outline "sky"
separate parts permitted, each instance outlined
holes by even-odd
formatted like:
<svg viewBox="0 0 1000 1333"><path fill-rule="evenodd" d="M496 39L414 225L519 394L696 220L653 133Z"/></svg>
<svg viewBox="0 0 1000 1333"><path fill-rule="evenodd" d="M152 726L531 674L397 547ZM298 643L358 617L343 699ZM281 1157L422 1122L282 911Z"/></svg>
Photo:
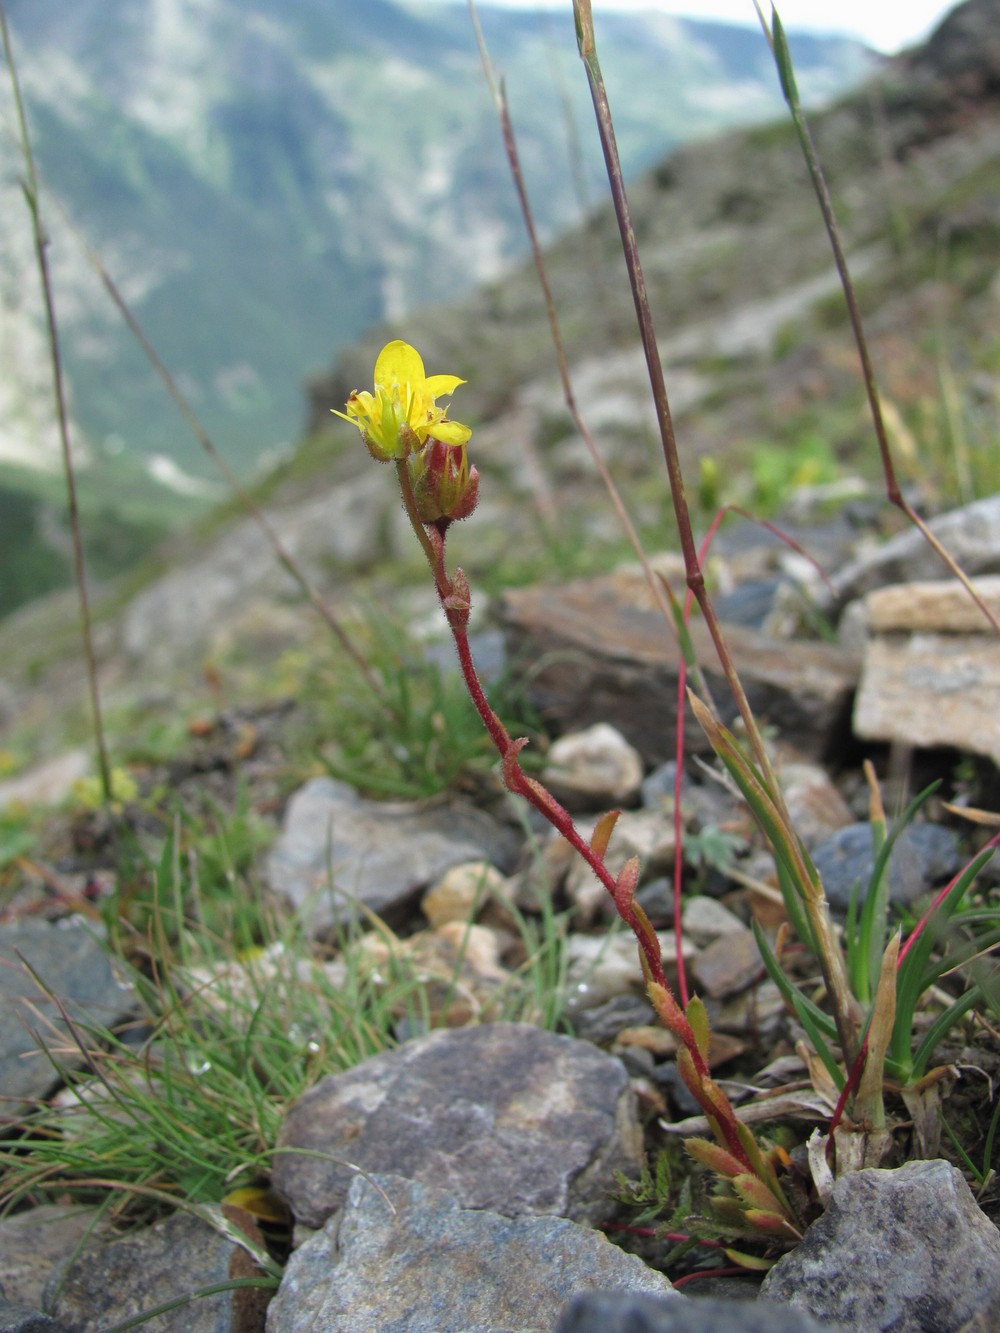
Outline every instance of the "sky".
<svg viewBox="0 0 1000 1333"><path fill-rule="evenodd" d="M841 32L860 38L878 50L891 53L922 40L954 5L953 0L781 0L777 6L785 27L824 32ZM685 16L757 24L756 14L751 0L593 0L595 16L599 18L602 9L632 10L653 8ZM486 3L522 8L568 8L571 0L482 0ZM762 6L769 13L769 2Z"/></svg>

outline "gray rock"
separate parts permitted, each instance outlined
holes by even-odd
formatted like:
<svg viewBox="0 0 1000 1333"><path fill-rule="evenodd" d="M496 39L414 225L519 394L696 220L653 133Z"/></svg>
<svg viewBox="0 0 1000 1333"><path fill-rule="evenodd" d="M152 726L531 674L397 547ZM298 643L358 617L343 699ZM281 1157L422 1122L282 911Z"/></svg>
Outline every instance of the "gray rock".
<svg viewBox="0 0 1000 1333"><path fill-rule="evenodd" d="M271 889L285 896L304 914L316 935L353 916L361 902L382 916L404 906L421 890L455 864L485 859L509 872L517 852L517 836L488 815L464 803L446 800L411 803L380 803L363 800L348 784L318 777L305 784L290 800L282 832L269 855L266 871Z"/></svg>
<svg viewBox="0 0 1000 1333"><path fill-rule="evenodd" d="M92 765L92 756L84 749L74 749L38 764L15 777L0 782L0 810L12 803L49 806L58 804L67 798L76 782L90 772Z"/></svg>
<svg viewBox="0 0 1000 1333"><path fill-rule="evenodd" d="M676 778L676 761L671 760L659 765L648 774L641 784L641 802L644 807L659 808L666 802L672 805Z"/></svg>
<svg viewBox="0 0 1000 1333"><path fill-rule="evenodd" d="M93 1240L74 1259L54 1271L46 1287L46 1307L52 1309L64 1333L99 1333L110 1325L229 1278L234 1245L206 1223L187 1214L177 1213L154 1226L130 1233L108 1243ZM183 1327L186 1333L232 1333L236 1292L225 1292L193 1301L141 1324L145 1333L170 1333Z"/></svg>
<svg viewBox="0 0 1000 1333"><path fill-rule="evenodd" d="M978 1207L961 1173L945 1161L913 1161L896 1170L862 1170L839 1179L826 1213L808 1229L801 1245L780 1259L764 1280L762 1295L807 1311L822 1321L840 1320L851 1333L956 1333L976 1319L980 1328L1000 1328L1000 1234Z"/></svg>
<svg viewBox="0 0 1000 1333"><path fill-rule="evenodd" d="M909 825L896 841L889 863L889 900L902 905L911 904L936 886L945 883L958 869L961 863L957 833L945 826L924 823ZM858 822L841 829L814 849L812 859L821 877L830 906L839 911L847 911L853 885L858 884L858 903L864 901L874 867L871 827L867 822Z"/></svg>
<svg viewBox="0 0 1000 1333"><path fill-rule="evenodd" d="M0 927L0 1087L3 1091L2 1119L14 1119L35 1101L49 1095L61 1080L47 1057L41 1053L42 1046L59 1049L59 1060L72 1069L83 1062L71 1054L76 1046L55 1001L44 994L43 986L52 989L70 1016L86 1024L99 1023L112 1029L128 1015L132 998L130 988L116 975L109 958L90 932L74 919L56 924L32 919Z"/></svg>
<svg viewBox="0 0 1000 1333"><path fill-rule="evenodd" d="M841 609L850 601L886 584L946 578L948 570L917 529L908 528L875 551L864 555L849 564L833 577L836 607ZM1000 573L1000 496L992 496L933 519L929 526L969 576Z"/></svg>
<svg viewBox="0 0 1000 1333"><path fill-rule="evenodd" d="M75 1249L93 1229L102 1230L99 1210L85 1207L45 1205L13 1214L0 1220L0 1288L12 1304L28 1307L41 1307L46 1282L53 1267Z"/></svg>
<svg viewBox="0 0 1000 1333"><path fill-rule="evenodd" d="M683 934L696 945L703 947L725 937L740 935L746 930L740 918L719 902L703 894L697 894L685 899L683 904L682 919Z"/></svg>
<svg viewBox="0 0 1000 1333"><path fill-rule="evenodd" d="M793 827L807 849L812 849L839 829L851 823L853 819L850 809L822 766L796 762L781 762L779 770L779 779Z"/></svg>
<svg viewBox="0 0 1000 1333"><path fill-rule="evenodd" d="M601 721L615 726L651 766L668 759L673 751L676 722L678 656L674 639L650 601L647 589L633 575L620 574L555 586L520 589L505 593L500 609L513 669L527 662L524 686L531 705L557 730L575 730ZM849 709L859 665L852 654L827 644L773 640L757 632L729 626L725 634L756 717L808 756L822 757L847 730ZM697 620L691 627L693 644L725 722L736 714L704 624ZM689 712L684 730L688 753L708 751L706 737Z"/></svg>
<svg viewBox="0 0 1000 1333"><path fill-rule="evenodd" d="M0 1295L0 1333L64 1333L63 1327L42 1312L27 1306L12 1304Z"/></svg>
<svg viewBox="0 0 1000 1333"><path fill-rule="evenodd" d="M836 1333L836 1328L828 1323L821 1325L810 1317L794 1309L769 1302L754 1302L742 1300L692 1299L678 1300L643 1294L602 1292L577 1295L565 1308L554 1333Z"/></svg>
<svg viewBox="0 0 1000 1333"><path fill-rule="evenodd" d="M652 1025L658 1021L655 1011L645 996L633 993L615 996L601 1004L576 1010L572 1015L573 1032L579 1037L597 1046L608 1046L626 1028Z"/></svg>
<svg viewBox="0 0 1000 1333"><path fill-rule="evenodd" d="M654 926L659 927L673 921L674 882L672 877L659 876L642 885L635 894L635 900L644 910Z"/></svg>
<svg viewBox="0 0 1000 1333"><path fill-rule="evenodd" d="M717 999L742 991L749 987L764 969L755 937L751 931L741 926L739 930L718 938L698 954L692 965L692 971L701 994Z"/></svg>
<svg viewBox="0 0 1000 1333"><path fill-rule="evenodd" d="M604 723L597 723L589 728L564 735L550 747L542 780L552 793L571 811L592 811L633 804L637 798L643 775L643 765L638 753L615 728Z"/></svg>
<svg viewBox="0 0 1000 1333"><path fill-rule="evenodd" d="M643 982L637 942L630 931L620 930L606 935L588 935L573 933L567 937L565 947L567 970L566 980L569 1008L572 1013L601 1005L617 996L642 989ZM662 961L668 984L676 985L676 939L672 932L663 931L658 934ZM696 952L691 942L685 939L682 944L684 962L689 966Z"/></svg>
<svg viewBox="0 0 1000 1333"><path fill-rule="evenodd" d="M881 635L869 641L864 648L862 672L852 720L855 733L863 739L899 742L909 747L948 747L985 756L1000 766L1000 732L996 726L984 725L984 718L995 719L1000 711L1000 662L995 635L986 634L913 633Z"/></svg>
<svg viewBox="0 0 1000 1333"><path fill-rule="evenodd" d="M778 591L781 586L781 580L776 578L766 579L748 579L737 584L730 592L719 595L715 598L715 609L720 620L725 624L738 625L753 629L761 629L772 611Z"/></svg>
<svg viewBox="0 0 1000 1333"><path fill-rule="evenodd" d="M615 1247L602 1235L561 1217L510 1217L490 1211L465 1209L444 1191L396 1176L381 1175L353 1180L343 1211L291 1256L282 1284L268 1311L267 1333L310 1333L336 1329L338 1333L550 1333L565 1301L579 1290L596 1287L659 1293L679 1302L667 1279Z"/></svg>
<svg viewBox="0 0 1000 1333"><path fill-rule="evenodd" d="M273 1182L299 1221L316 1228L344 1201L355 1171L385 1171L446 1188L461 1207L491 1209L508 1214L559 1214L578 1220L598 1220L606 1213L616 1171L637 1172L643 1140L622 1063L584 1042L549 1033L529 1025L501 1023L427 1034L345 1072L325 1078L295 1104L284 1121L274 1159Z"/></svg>

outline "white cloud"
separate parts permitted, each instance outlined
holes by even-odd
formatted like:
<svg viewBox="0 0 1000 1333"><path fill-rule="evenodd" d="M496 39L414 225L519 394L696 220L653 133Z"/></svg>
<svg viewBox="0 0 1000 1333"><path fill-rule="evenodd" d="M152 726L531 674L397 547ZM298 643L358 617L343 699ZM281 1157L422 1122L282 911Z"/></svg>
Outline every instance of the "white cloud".
<svg viewBox="0 0 1000 1333"><path fill-rule="evenodd" d="M906 5L894 0L779 0L778 9L786 28L832 33L843 33L860 38L879 50L893 52L923 40L953 6L948 0L907 0ZM602 10L637 10L653 8L694 18L716 19L753 25L757 22L752 0L593 0L595 14L598 18ZM480 2L522 8L570 9L571 0L480 0ZM764 3L765 12L769 12L769 5Z"/></svg>

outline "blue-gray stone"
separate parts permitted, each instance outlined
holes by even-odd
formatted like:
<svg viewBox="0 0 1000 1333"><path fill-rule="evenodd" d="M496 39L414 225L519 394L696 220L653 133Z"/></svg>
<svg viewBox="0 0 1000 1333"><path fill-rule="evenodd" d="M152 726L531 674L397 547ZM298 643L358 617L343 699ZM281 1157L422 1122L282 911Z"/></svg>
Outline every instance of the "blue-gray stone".
<svg viewBox="0 0 1000 1333"><path fill-rule="evenodd" d="M383 916L405 908L419 891L457 863L486 859L506 872L513 870L520 842L512 830L468 803L445 798L416 802L379 802L364 800L347 783L315 777L296 792L289 803L282 832L268 856L267 875L272 890L287 897L303 915L317 936L362 913L361 904Z"/></svg>
<svg viewBox="0 0 1000 1333"><path fill-rule="evenodd" d="M930 823L910 824L895 842L889 865L889 894L891 903L909 905L950 879L960 867L961 859L958 835L950 828ZM871 826L867 821L845 826L819 844L812 854L814 864L821 877L831 907L842 912L847 910L854 884L858 884L858 904L865 900L874 867Z"/></svg>
<svg viewBox="0 0 1000 1333"><path fill-rule="evenodd" d="M130 1013L134 1000L130 989L116 973L107 953L88 928L74 918L57 924L34 919L0 927L0 1088L4 1094L0 1119L14 1119L38 1100L50 1095L61 1079L47 1056L39 1053L42 1046L59 1049L59 1059L69 1068L83 1062L71 1054L75 1045L57 1003L86 1030L97 1024L113 1029Z"/></svg>
<svg viewBox="0 0 1000 1333"><path fill-rule="evenodd" d="M741 1300L691 1299L679 1301L642 1293L590 1292L577 1295L565 1308L554 1333L837 1333L839 1325L820 1324L803 1312L773 1303Z"/></svg>
<svg viewBox="0 0 1000 1333"><path fill-rule="evenodd" d="M394 1175L355 1177L341 1211L293 1253L267 1316L268 1333L468 1333L550 1333L565 1303L577 1291L594 1288L660 1293L669 1301L683 1302L665 1277L610 1243L601 1233L561 1217L504 1216L489 1210L464 1208L442 1190Z"/></svg>
<svg viewBox="0 0 1000 1333"><path fill-rule="evenodd" d="M839 1321L852 1333L957 1333L1000 1329L1000 1234L978 1205L960 1171L944 1160L908 1162L896 1170L868 1169L849 1173L836 1182L827 1211L809 1227L801 1244L779 1260L763 1280L762 1295L792 1305L824 1323Z"/></svg>
<svg viewBox="0 0 1000 1333"><path fill-rule="evenodd" d="M0 1296L0 1333L63 1333L63 1327L46 1315L29 1307L11 1304Z"/></svg>

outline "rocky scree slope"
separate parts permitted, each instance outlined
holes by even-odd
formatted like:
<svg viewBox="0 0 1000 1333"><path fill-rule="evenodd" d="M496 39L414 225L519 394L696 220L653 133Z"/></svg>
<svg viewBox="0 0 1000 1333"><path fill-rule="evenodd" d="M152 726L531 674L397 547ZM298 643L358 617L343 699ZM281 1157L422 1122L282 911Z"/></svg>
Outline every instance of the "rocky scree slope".
<svg viewBox="0 0 1000 1333"><path fill-rule="evenodd" d="M839 467L874 472L870 432L831 262L797 146L787 125L781 123L680 150L640 179L631 194L685 458L712 456L743 499L755 449L764 444L795 452L804 437L818 438ZM454 552L475 579L558 564L571 573L576 560L621 540L561 403L534 273L525 267L467 300L382 328L339 358L335 371L313 382L310 439L297 456L257 490L283 539L322 591L343 605L364 573L385 569L386 581L419 576L419 560L384 472L371 467L352 432L329 416L351 389L367 384L382 339L406 333L419 342L427 364L462 374L461 417L475 424L474 450L484 478L480 511L452 534ZM988 414L996 392L996 277L1000 247L996 0L976 0L959 8L921 50L895 60L864 92L815 117L813 129L829 171L887 398L911 431L936 409L942 356L969 387L974 411ZM158 677L168 690L198 688L191 665L253 642L266 656L303 639L310 621L255 525L230 505L197 534L163 545L157 563L108 601L97 632L108 687L131 693ZM644 527L659 546L669 541L671 519L650 433L650 412L611 215L598 210L585 228L569 233L546 253L580 401ZM23 611L0 628L6 717L52 721L51 699L71 695L79 683L71 598Z"/></svg>

